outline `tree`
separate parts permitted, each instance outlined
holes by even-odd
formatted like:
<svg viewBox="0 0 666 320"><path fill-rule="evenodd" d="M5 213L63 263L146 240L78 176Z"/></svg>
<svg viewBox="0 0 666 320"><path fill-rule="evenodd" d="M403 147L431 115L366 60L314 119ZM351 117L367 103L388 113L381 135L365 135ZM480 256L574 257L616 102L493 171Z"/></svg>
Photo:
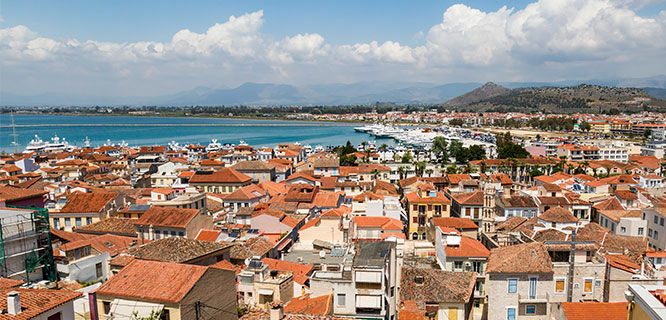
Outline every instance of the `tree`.
<svg viewBox="0 0 666 320"><path fill-rule="evenodd" d="M587 121L583 121L579 126L580 130L587 132L589 132L591 130L591 126Z"/></svg>
<svg viewBox="0 0 666 320"><path fill-rule="evenodd" d="M536 168L532 169L529 174L531 178L532 178L543 175L543 172L540 170Z"/></svg>
<svg viewBox="0 0 666 320"><path fill-rule="evenodd" d="M520 145L513 143L511 143L498 147L497 154L498 152L498 158L502 159L515 158L529 158L530 156L529 152Z"/></svg>
<svg viewBox="0 0 666 320"><path fill-rule="evenodd" d="M397 171L398 171L400 179L400 180L404 179L405 173L406 172L405 167L401 166L399 166Z"/></svg>
<svg viewBox="0 0 666 320"><path fill-rule="evenodd" d="M408 151L404 153L401 159L401 162L404 163L410 163L413 159L413 158L410 152Z"/></svg>
<svg viewBox="0 0 666 320"><path fill-rule="evenodd" d="M451 126L463 126L464 124L464 120L458 118L454 118L454 119L449 120L448 124Z"/></svg>
<svg viewBox="0 0 666 320"><path fill-rule="evenodd" d="M388 149L388 148L387 144L383 143L385 144L381 144L378 149L379 149L380 153L381 151L382 153L387 151Z"/></svg>
<svg viewBox="0 0 666 320"><path fill-rule="evenodd" d="M344 155L340 156L340 165L343 166L357 166L357 158L355 155L351 154L352 155Z"/></svg>
<svg viewBox="0 0 666 320"><path fill-rule="evenodd" d="M468 161L481 160L486 158L486 154L484 149L479 145L473 145L468 148L469 149L468 156Z"/></svg>
<svg viewBox="0 0 666 320"><path fill-rule="evenodd" d="M415 161L415 171L417 176L422 177L426 167L426 163L421 161L417 161L416 163Z"/></svg>
<svg viewBox="0 0 666 320"><path fill-rule="evenodd" d="M448 141L443 137L435 137L431 148L431 152L433 152L437 157L440 161L442 163L447 163L448 161L449 156L448 149Z"/></svg>
<svg viewBox="0 0 666 320"><path fill-rule="evenodd" d="M429 176L427 177L431 177L431 176L434 171L432 168L429 168L425 170L425 173Z"/></svg>
<svg viewBox="0 0 666 320"><path fill-rule="evenodd" d="M485 173L487 170L487 166L485 162L483 160L480 165L480 171L481 173Z"/></svg>
<svg viewBox="0 0 666 320"><path fill-rule="evenodd" d="M453 164L448 167L447 166L446 173L449 174L456 174L458 172L457 167Z"/></svg>

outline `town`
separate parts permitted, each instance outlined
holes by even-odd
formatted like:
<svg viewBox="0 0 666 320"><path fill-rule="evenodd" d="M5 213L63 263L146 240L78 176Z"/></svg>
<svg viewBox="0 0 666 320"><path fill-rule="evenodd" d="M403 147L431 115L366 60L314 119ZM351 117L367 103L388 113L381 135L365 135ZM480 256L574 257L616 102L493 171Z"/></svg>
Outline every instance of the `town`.
<svg viewBox="0 0 666 320"><path fill-rule="evenodd" d="M580 319L582 313L601 319L666 319L666 194L666 125L662 114L539 116L520 114L434 113L369 113L344 116L373 122L355 129L374 136L394 138L398 146L376 145L373 141L320 148L290 142L267 147L236 144L128 146L114 143L97 147L34 142L23 151L3 155L0 162L1 287L6 297L2 301L2 318L13 319L387 319L509 319ZM429 122L427 127L399 126L399 122Z"/></svg>

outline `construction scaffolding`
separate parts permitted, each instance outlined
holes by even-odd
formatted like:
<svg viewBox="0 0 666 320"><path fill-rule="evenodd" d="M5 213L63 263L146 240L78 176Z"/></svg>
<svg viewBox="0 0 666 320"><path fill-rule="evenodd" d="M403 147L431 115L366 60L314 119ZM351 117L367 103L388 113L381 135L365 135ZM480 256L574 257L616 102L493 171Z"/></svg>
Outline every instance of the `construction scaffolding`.
<svg viewBox="0 0 666 320"><path fill-rule="evenodd" d="M57 276L49 228L49 214L47 209L35 208L7 207L9 208L0 208L0 276L17 279L24 278L26 283L42 280L57 281ZM41 274L34 271L41 268Z"/></svg>

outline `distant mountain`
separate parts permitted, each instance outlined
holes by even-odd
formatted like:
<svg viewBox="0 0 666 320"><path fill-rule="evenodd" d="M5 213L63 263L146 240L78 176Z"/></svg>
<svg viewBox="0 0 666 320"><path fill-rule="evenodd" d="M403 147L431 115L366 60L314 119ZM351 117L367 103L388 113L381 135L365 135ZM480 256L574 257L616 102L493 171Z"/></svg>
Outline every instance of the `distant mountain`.
<svg viewBox="0 0 666 320"><path fill-rule="evenodd" d="M470 104L501 95L509 93L511 90L502 86L496 84L492 82L488 82L482 86L464 94L450 100L445 103L446 106L457 106Z"/></svg>
<svg viewBox="0 0 666 320"><path fill-rule="evenodd" d="M651 96L655 98L662 99L666 100L666 89L662 88L659 88L648 87L644 88L641 88L644 90Z"/></svg>
<svg viewBox="0 0 666 320"><path fill-rule="evenodd" d="M549 86L518 88L510 90L505 88L504 93L495 94L482 99L477 99L484 94L478 89L461 96L457 101L461 103L452 104L462 110L481 112L531 112L535 111L557 113L592 112L596 113L606 111L615 108L621 111L640 111L646 108L658 111L663 111L664 101L650 97L649 93L639 88L623 88L584 84L582 85L563 87ZM469 102L464 104L465 100ZM647 100L648 104L644 104Z"/></svg>
<svg viewBox="0 0 666 320"><path fill-rule="evenodd" d="M0 106L91 106L143 105L176 106L202 105L217 106L221 105L230 106L244 105L257 106L272 105L276 106L289 105L344 105L367 104L378 102L405 104L439 104L452 100L446 105L468 104L489 98L505 89L552 86L557 87L567 87L585 84L620 87L645 87L648 92L656 97L664 97L662 89L666 89L666 75L656 77L609 80L590 80L586 81L572 80L549 82L502 82L484 85L476 82L439 84L435 83L400 81L376 81L349 83L316 84L299 86L284 84L262 83L246 83L234 88L219 88L199 87L172 94L160 96L97 96L75 95L63 93L44 93L33 95L18 95L7 92L0 92Z"/></svg>

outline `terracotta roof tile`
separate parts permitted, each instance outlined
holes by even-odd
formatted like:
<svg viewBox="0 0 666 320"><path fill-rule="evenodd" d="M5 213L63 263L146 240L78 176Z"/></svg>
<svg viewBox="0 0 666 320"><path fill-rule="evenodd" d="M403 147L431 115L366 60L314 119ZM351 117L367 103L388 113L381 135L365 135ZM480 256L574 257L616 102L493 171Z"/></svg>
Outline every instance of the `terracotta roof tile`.
<svg viewBox="0 0 666 320"><path fill-rule="evenodd" d="M6 297L10 291L18 291L20 299L22 311L17 315L10 315L6 313L0 314L0 319L10 319L15 320L32 319L36 318L46 312L66 303L78 298L82 295L80 292L60 290L32 289L15 288L0 289L0 295ZM7 310L7 298L0 299L0 309Z"/></svg>
<svg viewBox="0 0 666 320"><path fill-rule="evenodd" d="M109 233L119 235L132 236L136 237L137 234L133 219L117 218L108 218L85 226L83 226L76 228L76 232L84 233L103 234Z"/></svg>
<svg viewBox="0 0 666 320"><path fill-rule="evenodd" d="M264 264L268 265L270 270L287 271L292 272L294 276L309 276L314 270L314 265L291 262L287 261L268 258L263 258L262 261Z"/></svg>
<svg viewBox="0 0 666 320"><path fill-rule="evenodd" d="M449 217L432 217L431 220L435 226L442 227L447 227L459 230L470 229L478 229L478 225L471 220L467 218Z"/></svg>
<svg viewBox="0 0 666 320"><path fill-rule="evenodd" d="M487 264L486 273L506 273L510 274L527 273L553 273L552 263L549 254L541 242L526 243L492 249Z"/></svg>
<svg viewBox="0 0 666 320"><path fill-rule="evenodd" d="M252 180L252 178L232 168L224 168L215 172L205 171L201 171L197 172L190 178L189 183L220 183L235 184L248 182Z"/></svg>
<svg viewBox="0 0 666 320"><path fill-rule="evenodd" d="M333 293L317 297L312 297L308 294L303 296L294 298L290 301L284 306L284 312L293 313L313 315L327 315L331 314L332 309Z"/></svg>
<svg viewBox="0 0 666 320"><path fill-rule="evenodd" d="M559 206L553 207L547 210L542 214L537 217L540 219L548 222L563 223L576 223L578 220L569 210Z"/></svg>
<svg viewBox="0 0 666 320"><path fill-rule="evenodd" d="M590 320L594 319L617 320L626 320L628 316L627 302L616 302L612 303L604 302L561 302L567 320Z"/></svg>
<svg viewBox="0 0 666 320"><path fill-rule="evenodd" d="M486 258L489 257L490 252L482 243L477 240L462 236L460 245L456 246L448 246L444 247L447 257L482 257Z"/></svg>
<svg viewBox="0 0 666 320"><path fill-rule="evenodd" d="M408 300L415 301L420 309L425 310L426 303L462 303L467 302L472 298L477 276L475 273L467 272L453 272L441 270L402 267L400 294L401 300Z"/></svg>
<svg viewBox="0 0 666 320"><path fill-rule="evenodd" d="M134 225L150 225L167 227L184 228L199 212L199 210L195 209L172 208L155 206L151 206L146 212L142 214L140 218L134 221Z"/></svg>
<svg viewBox="0 0 666 320"><path fill-rule="evenodd" d="M67 201L60 211L60 213L96 213L101 212L110 201L117 197L117 194L113 193L75 193L67 196Z"/></svg>
<svg viewBox="0 0 666 320"><path fill-rule="evenodd" d="M99 295L109 295L119 297L123 297L165 302L176 303L180 302L205 273L209 269L203 266L142 260L134 260L117 274L112 277L95 291Z"/></svg>
<svg viewBox="0 0 666 320"><path fill-rule="evenodd" d="M219 243L176 237L171 237L152 241L146 244L136 247L131 248L128 253L138 259L179 263L184 263L211 254L220 253L232 245L228 243Z"/></svg>

